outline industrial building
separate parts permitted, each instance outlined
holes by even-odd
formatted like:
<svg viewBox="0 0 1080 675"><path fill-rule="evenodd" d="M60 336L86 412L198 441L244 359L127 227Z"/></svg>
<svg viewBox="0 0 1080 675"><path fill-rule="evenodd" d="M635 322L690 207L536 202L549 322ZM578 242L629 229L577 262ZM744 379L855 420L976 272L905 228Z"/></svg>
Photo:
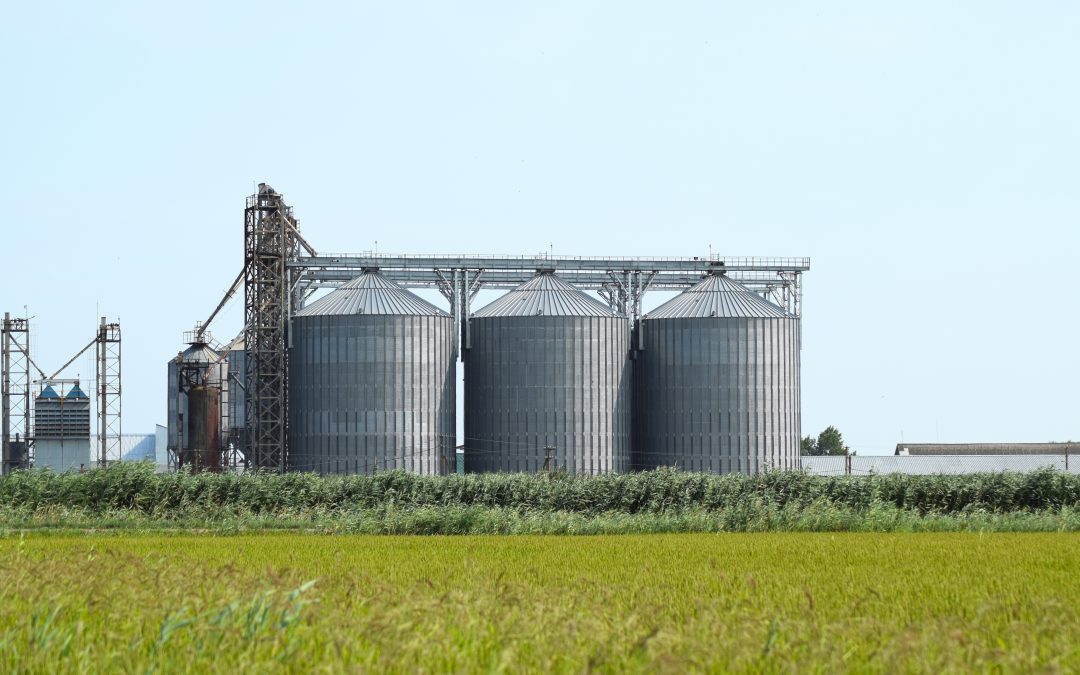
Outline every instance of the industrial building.
<svg viewBox="0 0 1080 675"><path fill-rule="evenodd" d="M35 400L35 467L51 469L56 472L82 469L91 465L90 422L90 398L80 389L79 381L56 381L46 384Z"/></svg>
<svg viewBox="0 0 1080 675"><path fill-rule="evenodd" d="M268 184L260 184L244 209L244 265L229 291L196 330L187 350L169 362L169 446L173 465L201 470L223 469L363 473L399 469L431 475L452 472L461 453L465 472L560 471L588 475L669 466L702 471L751 473L799 467L801 276L810 268L807 258L727 258L716 255L669 258L447 255L321 254L301 235L292 207ZM244 330L225 347L211 342L206 331L225 303L243 288ZM678 296L645 315L642 300L653 290L680 292ZM456 431L457 364L464 369L464 430ZM439 291L447 302L444 310L410 292L418 288ZM472 304L481 289L506 292L476 311Z"/></svg>
<svg viewBox="0 0 1080 675"><path fill-rule="evenodd" d="M959 443L947 444L901 443L897 444L894 455L899 456L923 456L927 455L942 456L985 455L1060 455L1077 454L1080 443Z"/></svg>

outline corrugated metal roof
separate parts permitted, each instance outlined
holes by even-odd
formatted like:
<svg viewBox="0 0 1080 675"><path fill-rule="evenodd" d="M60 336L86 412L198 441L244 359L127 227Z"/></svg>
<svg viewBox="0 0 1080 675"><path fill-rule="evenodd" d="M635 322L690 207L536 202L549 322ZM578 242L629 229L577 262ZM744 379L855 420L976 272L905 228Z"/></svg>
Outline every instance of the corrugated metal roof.
<svg viewBox="0 0 1080 675"><path fill-rule="evenodd" d="M614 315L609 307L548 272L542 272L532 279L472 314L473 318L513 316L597 316L608 317Z"/></svg>
<svg viewBox="0 0 1080 675"><path fill-rule="evenodd" d="M369 314L374 315L423 315L450 316L446 312L433 305L388 279L376 271L365 271L363 274L297 312L296 316L357 315Z"/></svg>
<svg viewBox="0 0 1080 675"><path fill-rule="evenodd" d="M67 393L65 397L67 399L87 399L89 398L81 389L78 384L75 384Z"/></svg>
<svg viewBox="0 0 1080 675"><path fill-rule="evenodd" d="M901 443L896 446L895 455L935 455L939 456L968 455L1062 455L1069 451L1080 455L1080 443L980 443L958 444L923 444Z"/></svg>
<svg viewBox="0 0 1080 675"><path fill-rule="evenodd" d="M645 315L646 319L712 317L723 318L784 318L789 316L783 309L769 302L732 279L722 274L710 274L697 284Z"/></svg>

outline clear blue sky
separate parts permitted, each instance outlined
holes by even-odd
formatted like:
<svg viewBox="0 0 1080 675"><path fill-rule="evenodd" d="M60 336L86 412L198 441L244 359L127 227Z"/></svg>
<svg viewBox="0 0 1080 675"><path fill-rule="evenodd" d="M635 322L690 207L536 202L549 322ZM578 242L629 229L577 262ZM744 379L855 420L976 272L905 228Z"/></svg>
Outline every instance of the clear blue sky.
<svg viewBox="0 0 1080 675"><path fill-rule="evenodd" d="M304 234L320 250L416 252L534 253L552 245L558 255L701 255L809 255L813 262L805 280L803 432L812 434L833 423L860 454L888 453L898 441L1080 441L1077 264L1080 241L1080 6L1072 2L850 2L800 3L636 2L345 3L20 3L7 5L0 28L0 201L3 205L1 310L31 309L38 361L56 368L93 334L96 313L121 318L124 334L124 431L150 431L165 419L165 362L181 348L181 333L210 312L242 264L242 207L255 182L269 181L295 206ZM241 326L238 302L215 331L225 341ZM85 359L72 370L92 373Z"/></svg>

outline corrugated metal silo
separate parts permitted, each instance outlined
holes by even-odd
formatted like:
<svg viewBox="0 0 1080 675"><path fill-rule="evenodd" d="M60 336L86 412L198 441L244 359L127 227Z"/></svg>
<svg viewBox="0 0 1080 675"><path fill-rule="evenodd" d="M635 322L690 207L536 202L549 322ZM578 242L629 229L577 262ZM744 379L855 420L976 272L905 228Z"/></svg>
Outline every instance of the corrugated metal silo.
<svg viewBox="0 0 1080 675"><path fill-rule="evenodd" d="M167 424L168 428L168 448L173 452L179 467L190 467L194 470L219 470L221 466L221 383L226 367L219 359L219 353L203 341L193 341L186 350L168 362Z"/></svg>
<svg viewBox="0 0 1080 675"><path fill-rule="evenodd" d="M627 471L630 458L630 418L632 386L629 361L630 336L627 320L550 272L546 271L473 314L470 323L470 344L465 353L465 468L467 472L544 471L550 452L554 467L583 475Z"/></svg>
<svg viewBox="0 0 1080 675"><path fill-rule="evenodd" d="M456 403L453 317L385 278L375 270L366 270L362 275L298 312L293 322L290 356L290 413L288 469L326 473L363 473L399 469L425 474L451 473L454 460Z"/></svg>
<svg viewBox="0 0 1080 675"><path fill-rule="evenodd" d="M770 469L798 469L800 454L800 321L720 272L716 272L647 315L641 322L636 367L634 465L638 470L670 465L692 471L756 473Z"/></svg>

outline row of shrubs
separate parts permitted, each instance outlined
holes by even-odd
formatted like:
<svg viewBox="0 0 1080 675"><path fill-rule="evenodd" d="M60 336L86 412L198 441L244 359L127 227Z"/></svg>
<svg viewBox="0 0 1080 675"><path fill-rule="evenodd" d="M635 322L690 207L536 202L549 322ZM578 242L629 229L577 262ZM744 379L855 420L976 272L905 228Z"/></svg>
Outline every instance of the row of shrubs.
<svg viewBox="0 0 1080 675"><path fill-rule="evenodd" d="M666 513L684 510L712 511L733 509L750 502L784 509L826 504L861 511L880 504L920 513L1015 512L1080 507L1080 476L1047 469L1025 473L993 473L945 476L886 475L825 477L796 472L772 472L751 476L690 473L664 469L640 473L586 477L562 475L498 474L432 477L392 471L368 476L320 476L312 474L238 474L186 473L156 474L152 464L123 463L82 473L18 472L0 478L0 506L28 509L63 507L98 512L126 509L151 514L194 508L225 508L259 515L302 509L325 511L383 508L460 507L481 506L533 511L554 511L583 514L620 513Z"/></svg>

